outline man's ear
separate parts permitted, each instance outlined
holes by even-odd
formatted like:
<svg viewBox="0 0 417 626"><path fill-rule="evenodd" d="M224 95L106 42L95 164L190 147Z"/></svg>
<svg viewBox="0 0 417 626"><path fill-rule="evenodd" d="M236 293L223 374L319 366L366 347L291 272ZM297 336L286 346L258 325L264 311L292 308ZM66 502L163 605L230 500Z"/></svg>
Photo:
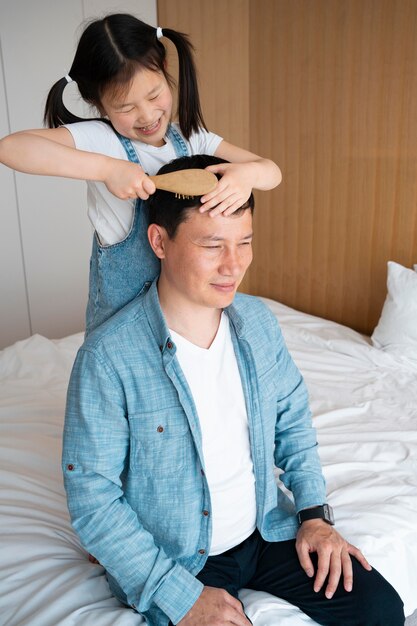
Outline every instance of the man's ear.
<svg viewBox="0 0 417 626"><path fill-rule="evenodd" d="M165 258L165 242L168 237L167 233L164 227L160 226L156 224L150 224L148 228L148 239L151 247L156 256L160 259Z"/></svg>

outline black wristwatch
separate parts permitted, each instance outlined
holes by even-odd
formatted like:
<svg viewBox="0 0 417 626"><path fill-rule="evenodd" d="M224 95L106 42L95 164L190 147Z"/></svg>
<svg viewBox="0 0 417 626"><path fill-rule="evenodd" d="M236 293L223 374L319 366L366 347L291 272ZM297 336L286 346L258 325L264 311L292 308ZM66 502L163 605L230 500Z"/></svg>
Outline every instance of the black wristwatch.
<svg viewBox="0 0 417 626"><path fill-rule="evenodd" d="M327 504L322 505L302 510L297 515L299 523L301 524L305 521L313 519L322 519L330 525L334 525L334 521L333 510L331 506Z"/></svg>

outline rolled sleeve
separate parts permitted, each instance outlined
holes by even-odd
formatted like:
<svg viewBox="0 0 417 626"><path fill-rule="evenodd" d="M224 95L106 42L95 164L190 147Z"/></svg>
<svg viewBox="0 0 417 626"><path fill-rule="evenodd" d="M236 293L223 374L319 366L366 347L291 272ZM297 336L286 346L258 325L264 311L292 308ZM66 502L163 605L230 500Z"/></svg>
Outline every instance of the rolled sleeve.
<svg viewBox="0 0 417 626"><path fill-rule="evenodd" d="M172 569L154 595L154 601L159 607L170 619L175 625L185 616L195 603L199 597L204 587L203 584L185 569L177 565Z"/></svg>

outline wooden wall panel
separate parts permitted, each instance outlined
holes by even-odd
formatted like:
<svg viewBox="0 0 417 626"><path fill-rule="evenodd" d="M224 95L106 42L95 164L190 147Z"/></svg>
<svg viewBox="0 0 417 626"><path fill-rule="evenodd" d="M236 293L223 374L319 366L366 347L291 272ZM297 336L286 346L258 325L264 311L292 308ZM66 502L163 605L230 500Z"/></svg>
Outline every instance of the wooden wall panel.
<svg viewBox="0 0 417 626"><path fill-rule="evenodd" d="M273 158L283 168L283 185L271 192L258 193L255 220L255 258L244 286L251 293L269 296L302 310L326 317L370 333L378 318L386 291L386 261L391 258L410 267L417 259L417 2L412 0L221 0L206 3L189 0L158 0L159 23L188 32L197 48L197 60L201 78L203 109L210 128L259 154Z"/></svg>
<svg viewBox="0 0 417 626"><path fill-rule="evenodd" d="M157 0L159 26L174 29L188 34L195 49L195 56L199 77L199 86L205 120L209 129L235 144L249 149L249 0L183 0ZM177 59L175 49L165 38L163 42L170 52L168 71L176 78Z"/></svg>
<svg viewBox="0 0 417 626"><path fill-rule="evenodd" d="M413 0L262 0L262 12L254 1L250 6L251 40L250 97L251 149L260 154L272 154L282 168L284 179L281 188L262 196L262 215L258 214L256 260L249 279L252 293L266 294L297 308L341 322L365 332L371 332L378 318L385 295L386 261L392 259L409 266L417 259L417 108L417 3ZM261 132L266 120L272 120L269 133Z"/></svg>

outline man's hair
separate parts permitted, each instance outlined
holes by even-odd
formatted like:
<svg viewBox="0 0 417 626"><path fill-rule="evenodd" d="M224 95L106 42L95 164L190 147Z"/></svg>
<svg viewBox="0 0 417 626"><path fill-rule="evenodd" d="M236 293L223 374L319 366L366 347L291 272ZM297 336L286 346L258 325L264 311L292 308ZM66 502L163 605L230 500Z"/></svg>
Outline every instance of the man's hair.
<svg viewBox="0 0 417 626"><path fill-rule="evenodd" d="M174 193L157 189L148 201L148 210L149 224L153 223L163 227L166 231L170 239L174 238L178 228L181 223L186 221L191 211L198 209L201 205L201 196L185 197L176 197ZM208 166L223 163L227 163L227 161L214 156L200 154L191 156L180 157L161 167L157 174L163 174L185 169L204 169ZM252 192L249 199L231 215L238 215L243 211L249 209L253 214L254 206L254 198Z"/></svg>

